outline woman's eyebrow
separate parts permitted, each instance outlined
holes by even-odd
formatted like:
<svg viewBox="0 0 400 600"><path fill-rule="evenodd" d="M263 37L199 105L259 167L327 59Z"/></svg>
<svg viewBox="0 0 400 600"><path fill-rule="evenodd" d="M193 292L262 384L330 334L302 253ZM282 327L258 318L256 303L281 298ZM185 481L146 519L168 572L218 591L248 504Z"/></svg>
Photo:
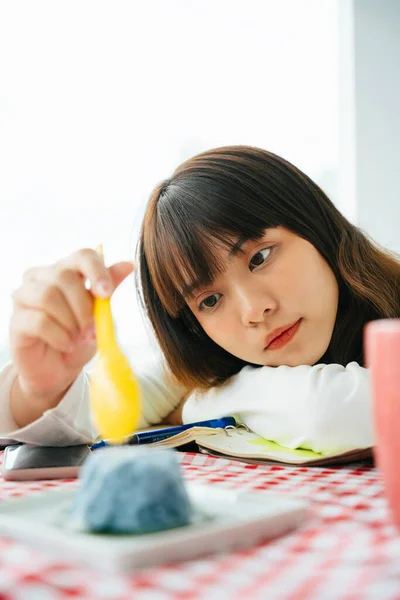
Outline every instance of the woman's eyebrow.
<svg viewBox="0 0 400 600"><path fill-rule="evenodd" d="M238 255L243 253L243 246L250 241L255 241L264 237L263 235L258 238L253 240L246 236L241 236L236 242L232 244L229 250L229 256L232 257L238 256ZM193 299L195 295L195 291L205 286L204 282L200 281L195 281L185 286L184 286L181 292L183 298Z"/></svg>
<svg viewBox="0 0 400 600"><path fill-rule="evenodd" d="M236 256L243 252L241 247L250 240L246 237L243 236L237 240L231 247L229 251L229 256Z"/></svg>
<svg viewBox="0 0 400 600"><path fill-rule="evenodd" d="M196 280L189 283L182 288L181 293L182 297L186 300L194 300L197 294L197 292L212 282L210 281L206 282L201 280Z"/></svg>
<svg viewBox="0 0 400 600"><path fill-rule="evenodd" d="M199 282L193 282L183 288L181 293L184 299L193 299L195 295L195 291L201 287L201 283Z"/></svg>
<svg viewBox="0 0 400 600"><path fill-rule="evenodd" d="M264 232L259 236L255 238L251 238L243 236L238 239L231 247L229 251L229 256L233 256L234 257L244 253L243 248L243 246L249 242L257 242L265 237L266 233Z"/></svg>

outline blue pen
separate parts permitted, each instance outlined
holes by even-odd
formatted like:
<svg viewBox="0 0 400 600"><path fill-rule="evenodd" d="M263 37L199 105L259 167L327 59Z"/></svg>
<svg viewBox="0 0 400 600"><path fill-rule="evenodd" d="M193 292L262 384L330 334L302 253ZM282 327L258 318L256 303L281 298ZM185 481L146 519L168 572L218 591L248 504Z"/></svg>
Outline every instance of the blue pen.
<svg viewBox="0 0 400 600"><path fill-rule="evenodd" d="M234 417L231 416L227 417L186 424L172 427L154 430L135 433L129 439L128 437L125 444L132 445L149 444L163 440L180 433L188 429L195 427L223 428L236 425L236 421ZM94 450L112 445L105 440L101 440L90 447Z"/></svg>

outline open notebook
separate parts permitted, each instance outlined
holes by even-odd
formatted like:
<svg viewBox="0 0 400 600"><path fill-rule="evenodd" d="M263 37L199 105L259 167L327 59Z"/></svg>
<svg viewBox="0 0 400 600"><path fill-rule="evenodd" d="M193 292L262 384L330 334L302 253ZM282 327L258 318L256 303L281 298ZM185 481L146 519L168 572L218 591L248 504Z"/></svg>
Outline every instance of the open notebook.
<svg viewBox="0 0 400 600"><path fill-rule="evenodd" d="M225 429L216 429L200 427L194 427L164 440L148 444L152 446L174 448L193 442L197 444L201 452L212 455L254 463L267 463L274 462L307 466L343 464L372 457L372 448L360 449L332 454L322 454L302 449L290 449L264 439L240 425L236 427L229 426Z"/></svg>

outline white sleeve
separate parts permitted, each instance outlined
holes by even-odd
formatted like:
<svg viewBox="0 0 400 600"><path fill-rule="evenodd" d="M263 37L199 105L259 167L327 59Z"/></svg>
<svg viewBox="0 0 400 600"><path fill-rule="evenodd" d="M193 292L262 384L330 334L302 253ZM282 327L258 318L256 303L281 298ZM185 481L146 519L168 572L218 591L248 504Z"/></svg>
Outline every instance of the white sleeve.
<svg viewBox="0 0 400 600"><path fill-rule="evenodd" d="M10 405L10 395L11 387L16 377L16 371L12 364L4 366L0 374L0 444L4 445L15 442L20 442L41 445L51 445L60 446L90 443L98 436L91 422L89 407L88 378L86 372L82 372L59 403L56 408L45 411L42 416L32 423L19 429L12 416Z"/></svg>
<svg viewBox="0 0 400 600"><path fill-rule="evenodd" d="M332 453L373 446L374 440L370 378L369 371L352 361L345 367L337 364L290 367L286 366L253 368L247 366L222 386L201 394L197 392L191 395L183 407L183 423L231 415L235 415L253 431L263 437L290 448L300 447L324 453Z"/></svg>
<svg viewBox="0 0 400 600"><path fill-rule="evenodd" d="M16 376L16 372L12 364L8 364L0 371L0 445L5 445L16 442L20 442L41 445L49 445L60 446L92 443L98 436L92 421L89 404L89 375L84 371L80 374L66 394L55 408L45 411L43 415L32 423L19 429L12 416L10 406L10 390ZM138 428L143 428L159 422L180 403L184 393L183 389L173 385L168 379L166 373L161 364L157 363L137 375L141 389L142 415Z"/></svg>

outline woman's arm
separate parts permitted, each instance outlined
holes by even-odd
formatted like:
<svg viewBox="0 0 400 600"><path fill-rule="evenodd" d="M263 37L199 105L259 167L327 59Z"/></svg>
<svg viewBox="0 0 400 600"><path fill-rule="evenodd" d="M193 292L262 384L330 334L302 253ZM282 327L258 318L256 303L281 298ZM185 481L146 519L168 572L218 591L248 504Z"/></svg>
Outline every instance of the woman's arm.
<svg viewBox="0 0 400 600"><path fill-rule="evenodd" d="M193 393L183 407L183 423L234 414L251 429L261 436L291 448L301 447L324 453L336 452L374 446L370 381L369 371L352 362L345 367L338 364L290 367L286 366L253 368L246 367L222 386L202 394Z"/></svg>
<svg viewBox="0 0 400 600"><path fill-rule="evenodd" d="M48 445L63 446L90 443L98 436L91 421L89 408L88 377L85 371L81 373L55 408L46 411L31 423L23 427L19 428L13 417L10 405L10 400L12 387L15 383L17 376L16 370L12 364L7 364L0 373L0 444L4 445L15 442L20 442L41 445Z"/></svg>
<svg viewBox="0 0 400 600"><path fill-rule="evenodd" d="M11 363L4 367L0 374L0 444L4 445L15 442L21 442L42 445L55 445L60 446L92 443L98 436L92 421L89 403L89 375L83 370L68 391L56 407L46 411L37 419L25 427L19 428L13 418L10 408L10 401L11 389L17 376L15 369ZM160 422L180 404L184 391L170 382L161 364L158 363L150 366L138 374L141 391L142 415L138 428L144 428Z"/></svg>

